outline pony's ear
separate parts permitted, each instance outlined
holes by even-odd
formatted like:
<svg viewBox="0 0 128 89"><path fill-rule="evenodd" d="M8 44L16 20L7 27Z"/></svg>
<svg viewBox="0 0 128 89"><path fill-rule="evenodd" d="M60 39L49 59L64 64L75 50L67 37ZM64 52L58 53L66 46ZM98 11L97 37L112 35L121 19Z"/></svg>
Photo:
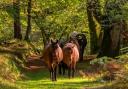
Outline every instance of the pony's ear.
<svg viewBox="0 0 128 89"><path fill-rule="evenodd" d="M51 39L51 43L53 43L53 39Z"/></svg>
<svg viewBox="0 0 128 89"><path fill-rule="evenodd" d="M56 40L56 43L60 42L58 41L60 40Z"/></svg>

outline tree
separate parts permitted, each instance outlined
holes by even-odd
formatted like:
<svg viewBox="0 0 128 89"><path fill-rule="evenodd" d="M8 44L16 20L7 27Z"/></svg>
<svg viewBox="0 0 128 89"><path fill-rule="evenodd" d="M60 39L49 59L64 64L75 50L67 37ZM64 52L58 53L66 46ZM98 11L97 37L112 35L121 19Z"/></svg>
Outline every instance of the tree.
<svg viewBox="0 0 128 89"><path fill-rule="evenodd" d="M114 57L119 55L120 47L120 38L121 32L124 28L125 27L124 25L124 21L122 17L123 17L121 6L122 7L125 3L127 1L123 0L121 1L123 2L122 4L120 0L108 1L110 0L106 1L105 10L105 15L102 16L102 26L103 34L103 38L100 50L98 57L105 56Z"/></svg>
<svg viewBox="0 0 128 89"><path fill-rule="evenodd" d="M14 38L18 39L22 39L21 29L20 18L20 0L13 0L13 4L14 14L13 13L14 17L13 16L14 19Z"/></svg>
<svg viewBox="0 0 128 89"><path fill-rule="evenodd" d="M29 41L30 40L30 36L29 38L31 31L31 6L32 0L28 0L28 4L27 13L27 21L28 19L27 24L27 28L25 38L25 40Z"/></svg>
<svg viewBox="0 0 128 89"><path fill-rule="evenodd" d="M83 2L78 0L73 0L69 1L65 0L64 1L60 0L50 0L50 2L45 1L47 0L43 1L44 4L41 4L39 0L39 3L34 3L33 8L33 17L32 17L34 20L36 25L40 30L42 34L43 42L45 45L46 43L49 39L50 38L60 39L62 40L68 38L69 34L73 31L74 31L74 30L79 32L83 30L85 31L86 30L85 27L86 23L85 25L85 18L84 20L85 16L85 10L81 4L83 4Z"/></svg>
<svg viewBox="0 0 128 89"><path fill-rule="evenodd" d="M98 41L99 37L98 39L98 35L100 32L100 22L101 12L99 0L87 0L87 13L89 25L90 33L90 43L91 47L90 45L91 53L92 54L93 54L97 53L99 48Z"/></svg>

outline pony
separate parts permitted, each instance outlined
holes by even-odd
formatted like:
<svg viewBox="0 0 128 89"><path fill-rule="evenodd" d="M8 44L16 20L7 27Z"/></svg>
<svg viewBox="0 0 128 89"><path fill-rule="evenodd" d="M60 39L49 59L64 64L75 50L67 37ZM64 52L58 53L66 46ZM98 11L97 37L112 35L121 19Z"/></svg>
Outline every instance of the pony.
<svg viewBox="0 0 128 89"><path fill-rule="evenodd" d="M69 78L74 77L74 75L76 67L76 63L78 62L79 58L79 46L78 42L74 39L70 39L70 41L64 45L63 50L62 48L63 52L63 58L62 62L67 66L68 70L68 76ZM65 69L65 68L66 67L62 66L63 69ZM64 71L66 70L62 70Z"/></svg>
<svg viewBox="0 0 128 89"><path fill-rule="evenodd" d="M74 32L70 34L70 39L68 40L61 40L60 43L61 48L63 48L65 44L72 41L72 40L76 40L74 41L78 48L79 54L79 60L82 61L83 61L83 58L84 50L87 44L87 40L85 35L81 33ZM59 72L60 76L61 74L65 75L65 69L68 69L66 64L62 61L59 65ZM63 70L63 71L62 72L62 70Z"/></svg>
<svg viewBox="0 0 128 89"><path fill-rule="evenodd" d="M77 41L79 45L79 49L80 61L83 61L84 50L87 44L87 39L85 34L76 32L77 31L75 31L71 33L69 39L70 37L69 41L71 39L76 39L76 41ZM67 41L68 43L68 38L67 40L61 40L60 43L61 48L63 48L64 44L66 44Z"/></svg>
<svg viewBox="0 0 128 89"><path fill-rule="evenodd" d="M77 34L76 37L77 40L80 48L79 47L79 51L80 59L78 60L83 61L84 50L87 44L87 39L85 35L81 33L79 34Z"/></svg>
<svg viewBox="0 0 128 89"><path fill-rule="evenodd" d="M55 41L51 40L51 42L49 42L45 48L44 48L42 57L41 58L48 68L50 73L50 79L53 81L57 81L56 75L58 75L56 73L58 64L62 61L63 57L63 52L60 46L59 45L58 40Z"/></svg>

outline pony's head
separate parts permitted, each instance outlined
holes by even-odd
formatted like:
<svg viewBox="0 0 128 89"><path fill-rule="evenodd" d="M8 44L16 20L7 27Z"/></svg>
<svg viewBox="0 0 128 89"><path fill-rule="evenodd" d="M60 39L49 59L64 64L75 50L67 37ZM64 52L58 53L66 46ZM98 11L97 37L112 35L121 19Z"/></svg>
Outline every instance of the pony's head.
<svg viewBox="0 0 128 89"><path fill-rule="evenodd" d="M51 38L51 45L53 49L54 49L58 48L59 44L59 41L57 40L52 40Z"/></svg>

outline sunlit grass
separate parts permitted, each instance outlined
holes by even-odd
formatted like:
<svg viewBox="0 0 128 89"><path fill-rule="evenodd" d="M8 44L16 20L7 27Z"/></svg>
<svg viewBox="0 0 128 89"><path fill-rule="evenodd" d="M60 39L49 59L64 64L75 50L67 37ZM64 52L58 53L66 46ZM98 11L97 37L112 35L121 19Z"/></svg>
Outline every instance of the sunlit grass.
<svg viewBox="0 0 128 89"><path fill-rule="evenodd" d="M18 85L23 89L81 89L85 87L91 87L100 86L101 84L101 82L97 82L96 79L94 80L87 77L88 78L83 78L79 76L74 77L76 78L70 79L66 76L59 76L58 75L57 80L56 82L52 82L49 78L49 73L45 68L45 70L38 72L34 73L36 72L31 73L29 72L25 74L29 77L29 80L19 81L17 81L16 85Z"/></svg>
<svg viewBox="0 0 128 89"><path fill-rule="evenodd" d="M52 82L48 80L43 80L35 81L37 80L31 81L33 80L29 81L20 81L18 82L20 86L21 84L22 88L23 89L42 89L40 88L47 89L79 89L85 87L90 87L100 85L100 83L92 82L87 81L82 79L70 79L72 80L64 79L60 79L56 82Z"/></svg>

